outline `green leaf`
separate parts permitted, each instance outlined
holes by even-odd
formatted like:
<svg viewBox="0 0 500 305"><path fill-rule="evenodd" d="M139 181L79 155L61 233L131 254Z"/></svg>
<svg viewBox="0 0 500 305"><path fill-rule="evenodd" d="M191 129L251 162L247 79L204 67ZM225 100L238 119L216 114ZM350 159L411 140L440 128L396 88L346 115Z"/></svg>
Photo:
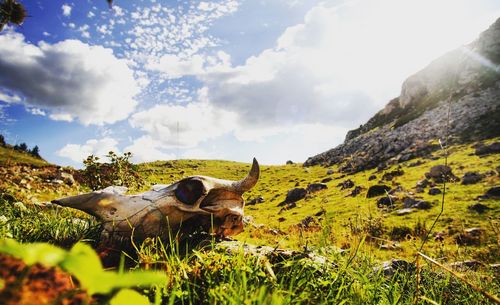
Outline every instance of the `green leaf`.
<svg viewBox="0 0 500 305"><path fill-rule="evenodd" d="M104 272L99 257L91 247L83 243L76 243L69 252L65 259L61 264L61 267L75 276L79 280L82 287L88 289L89 293L91 294L102 291L99 288L102 275Z"/></svg>
<svg viewBox="0 0 500 305"><path fill-rule="evenodd" d="M44 243L21 244L14 240L10 239L5 239L0 242L0 252L8 254L23 260L27 265L31 265L39 263L45 266L50 267L55 266L65 259L66 253L64 250L50 244Z"/></svg>
<svg viewBox="0 0 500 305"><path fill-rule="evenodd" d="M108 293L114 289L119 288L126 288L136 286L144 286L161 285L165 285L167 278L165 274L157 272L147 271L136 271L132 272L119 274L114 272L104 272L101 276L99 280L100 284L99 287L95 287L95 293Z"/></svg>
<svg viewBox="0 0 500 305"><path fill-rule="evenodd" d="M110 302L110 305L128 305L132 304L137 305L150 305L150 303L148 299L144 296L133 290L127 289L123 289L117 293Z"/></svg>

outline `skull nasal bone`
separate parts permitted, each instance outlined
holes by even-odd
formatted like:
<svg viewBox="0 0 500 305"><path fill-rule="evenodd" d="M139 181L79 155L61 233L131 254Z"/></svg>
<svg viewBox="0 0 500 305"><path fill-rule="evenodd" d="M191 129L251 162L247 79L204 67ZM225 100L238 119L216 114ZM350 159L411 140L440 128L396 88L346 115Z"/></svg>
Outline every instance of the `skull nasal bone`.
<svg viewBox="0 0 500 305"><path fill-rule="evenodd" d="M175 191L175 195L178 200L185 204L190 205L194 205L204 193L204 187L202 181L191 179L181 181Z"/></svg>

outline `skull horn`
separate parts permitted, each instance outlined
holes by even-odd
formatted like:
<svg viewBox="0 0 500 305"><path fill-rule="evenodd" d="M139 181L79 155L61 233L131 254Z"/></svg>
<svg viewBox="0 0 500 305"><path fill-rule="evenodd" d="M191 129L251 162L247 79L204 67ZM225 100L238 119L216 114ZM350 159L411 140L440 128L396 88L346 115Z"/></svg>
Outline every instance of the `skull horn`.
<svg viewBox="0 0 500 305"><path fill-rule="evenodd" d="M260 172L259 164L255 158L253 158L253 163L251 169L249 173L246 177L239 181L237 181L232 184L232 188L238 193L242 194L255 186L259 178Z"/></svg>

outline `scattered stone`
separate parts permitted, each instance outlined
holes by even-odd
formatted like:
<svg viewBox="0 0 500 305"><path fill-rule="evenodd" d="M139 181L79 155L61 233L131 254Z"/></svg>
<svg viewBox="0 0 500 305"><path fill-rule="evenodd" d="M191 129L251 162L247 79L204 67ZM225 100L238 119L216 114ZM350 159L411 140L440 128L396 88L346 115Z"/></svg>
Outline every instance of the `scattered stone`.
<svg viewBox="0 0 500 305"><path fill-rule="evenodd" d="M59 179L54 179L50 181L52 184L60 185L64 184L64 181Z"/></svg>
<svg viewBox="0 0 500 305"><path fill-rule="evenodd" d="M307 193L306 189L302 188L295 188L288 191L286 197L284 201L277 206L282 206L287 204L288 203L295 202L304 198L306 198L305 197Z"/></svg>
<svg viewBox="0 0 500 305"><path fill-rule="evenodd" d="M401 216L413 213L415 210L412 208L404 208L399 210L397 210L396 213L398 216Z"/></svg>
<svg viewBox="0 0 500 305"><path fill-rule="evenodd" d="M333 180L331 177L327 177L321 180L321 183L325 183L329 182Z"/></svg>
<svg viewBox="0 0 500 305"><path fill-rule="evenodd" d="M390 207L394 205L397 199L397 197L391 195L387 195L389 196L382 197L377 200L377 207L381 208L382 207Z"/></svg>
<svg viewBox="0 0 500 305"><path fill-rule="evenodd" d="M296 202L292 202L287 204L282 208L281 208L279 212L277 213L280 214L283 212L294 208L297 207Z"/></svg>
<svg viewBox="0 0 500 305"><path fill-rule="evenodd" d="M424 193L425 190L421 187L416 187L415 189L415 193Z"/></svg>
<svg viewBox="0 0 500 305"><path fill-rule="evenodd" d="M420 160L418 160L416 161L409 164L408 163L408 167L415 167L423 164L426 163Z"/></svg>
<svg viewBox="0 0 500 305"><path fill-rule="evenodd" d="M478 261L474 260L466 260L468 261L463 261L455 262L450 264L450 267L456 270L462 271L462 272L471 270L476 271L481 268L486 266L484 264Z"/></svg>
<svg viewBox="0 0 500 305"><path fill-rule="evenodd" d="M384 173L382 177L382 180L389 181L393 180L394 178L395 177L404 175L404 171L402 169L398 169L393 171Z"/></svg>
<svg viewBox="0 0 500 305"><path fill-rule="evenodd" d="M421 179L423 180L419 180L416 185L418 187L424 188L428 187L431 183L430 181L426 179Z"/></svg>
<svg viewBox="0 0 500 305"><path fill-rule="evenodd" d="M485 176L490 177L497 175L497 172L494 170L488 170L490 171L486 171L484 174Z"/></svg>
<svg viewBox="0 0 500 305"><path fill-rule="evenodd" d="M401 247L399 243L385 243L387 244L383 244L378 248L381 250L396 250L401 249Z"/></svg>
<svg viewBox="0 0 500 305"><path fill-rule="evenodd" d="M420 200L419 200L414 204L413 203L412 208L422 210L426 210L431 208L432 206L428 201Z"/></svg>
<svg viewBox="0 0 500 305"><path fill-rule="evenodd" d="M395 195L393 194L404 192L404 190L402 186L401 185L397 185L396 187L392 189L388 192L391 195Z"/></svg>
<svg viewBox="0 0 500 305"><path fill-rule="evenodd" d="M500 153L500 142L495 142L488 145L479 145L476 147L475 154L481 156L489 154Z"/></svg>
<svg viewBox="0 0 500 305"><path fill-rule="evenodd" d="M405 197L403 200L403 204L404 208L409 208L413 206L413 205L417 203L417 199L416 201L413 197Z"/></svg>
<svg viewBox="0 0 500 305"><path fill-rule="evenodd" d="M431 195L437 195L442 193L441 189L435 187L430 189L429 188L428 194Z"/></svg>
<svg viewBox="0 0 500 305"><path fill-rule="evenodd" d="M458 234L454 237L455 241L458 245L480 245L481 243L482 232L483 232L481 228L468 228L463 231L463 232Z"/></svg>
<svg viewBox="0 0 500 305"><path fill-rule="evenodd" d="M451 167L444 165L436 165L431 168L429 172L425 173L426 178L428 179L432 179L437 183L442 183L445 181L449 182L452 181L458 181L458 179L452 172L452 171Z"/></svg>
<svg viewBox="0 0 500 305"><path fill-rule="evenodd" d="M355 185L353 181L349 179L346 180L338 184L337 187L340 187L341 189L342 190L354 187L354 185Z"/></svg>
<svg viewBox="0 0 500 305"><path fill-rule="evenodd" d="M466 172L462 178L462 182L460 182L464 185L474 184L480 182L484 177L485 176L477 172Z"/></svg>
<svg viewBox="0 0 500 305"><path fill-rule="evenodd" d="M368 181L371 181L377 179L377 176L375 175L370 175L368 179Z"/></svg>
<svg viewBox="0 0 500 305"><path fill-rule="evenodd" d="M278 217L278 222L282 222L286 221L286 218L282 217L280 217L279 219Z"/></svg>
<svg viewBox="0 0 500 305"><path fill-rule="evenodd" d="M75 184L75 180L72 174L65 172L58 172L56 179L62 181L68 185L73 186L71 185Z"/></svg>
<svg viewBox="0 0 500 305"><path fill-rule="evenodd" d="M481 214L485 212L491 208L481 203L476 203L468 207L469 210Z"/></svg>
<svg viewBox="0 0 500 305"><path fill-rule="evenodd" d="M435 235L434 240L436 241L443 242L446 235L446 233L442 232L436 232Z"/></svg>
<svg viewBox="0 0 500 305"><path fill-rule="evenodd" d="M360 194L360 193L362 189L362 187L360 186L356 186L349 194L348 196L355 197Z"/></svg>
<svg viewBox="0 0 500 305"><path fill-rule="evenodd" d="M330 169L328 170L327 170L326 174L329 175L330 175L334 174L334 170Z"/></svg>
<svg viewBox="0 0 500 305"><path fill-rule="evenodd" d="M408 272L410 273L415 271L416 267L413 263L408 262L404 260L398 259L391 259L393 260L383 262L381 266L373 268L376 273L380 272L386 276L392 276L397 272Z"/></svg>
<svg viewBox="0 0 500 305"><path fill-rule="evenodd" d="M317 191L328 189L328 186L326 184L322 183L313 183L308 185L306 191L309 193L319 192Z"/></svg>
<svg viewBox="0 0 500 305"><path fill-rule="evenodd" d="M260 203L262 203L266 200L261 196L259 196L255 198L246 203L247 207L248 206L254 205Z"/></svg>
<svg viewBox="0 0 500 305"><path fill-rule="evenodd" d="M486 198L493 199L500 199L500 186L496 186L491 188L485 193Z"/></svg>
<svg viewBox="0 0 500 305"><path fill-rule="evenodd" d="M318 212L313 215L317 217L318 217L323 215L327 212L323 209Z"/></svg>
<svg viewBox="0 0 500 305"><path fill-rule="evenodd" d="M384 195L391 189L389 186L383 185L376 185L369 187L366 197L369 198Z"/></svg>
<svg viewBox="0 0 500 305"><path fill-rule="evenodd" d="M289 160L287 160L286 163L286 165L292 165L295 163L293 161Z"/></svg>

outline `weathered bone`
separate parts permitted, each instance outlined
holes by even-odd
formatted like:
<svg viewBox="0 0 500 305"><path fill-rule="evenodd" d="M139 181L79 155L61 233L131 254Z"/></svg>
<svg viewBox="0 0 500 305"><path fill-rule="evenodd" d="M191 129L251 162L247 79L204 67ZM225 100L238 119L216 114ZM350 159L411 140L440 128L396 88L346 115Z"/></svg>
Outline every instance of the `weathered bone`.
<svg viewBox="0 0 500 305"><path fill-rule="evenodd" d="M105 240L128 239L132 236L140 240L150 237L159 236L165 238L184 231L188 232L195 227L204 229L218 235L226 236L238 234L244 229L242 220L244 204L242 194L254 187L258 180L260 171L258 161L254 158L251 170L245 178L239 181L224 180L203 176L194 176L183 179L170 185L160 187L156 186L150 191L135 195L123 195L127 191L122 187L109 187L103 190L59 199L52 201L56 204L81 210L98 218L103 222L103 236Z"/></svg>

